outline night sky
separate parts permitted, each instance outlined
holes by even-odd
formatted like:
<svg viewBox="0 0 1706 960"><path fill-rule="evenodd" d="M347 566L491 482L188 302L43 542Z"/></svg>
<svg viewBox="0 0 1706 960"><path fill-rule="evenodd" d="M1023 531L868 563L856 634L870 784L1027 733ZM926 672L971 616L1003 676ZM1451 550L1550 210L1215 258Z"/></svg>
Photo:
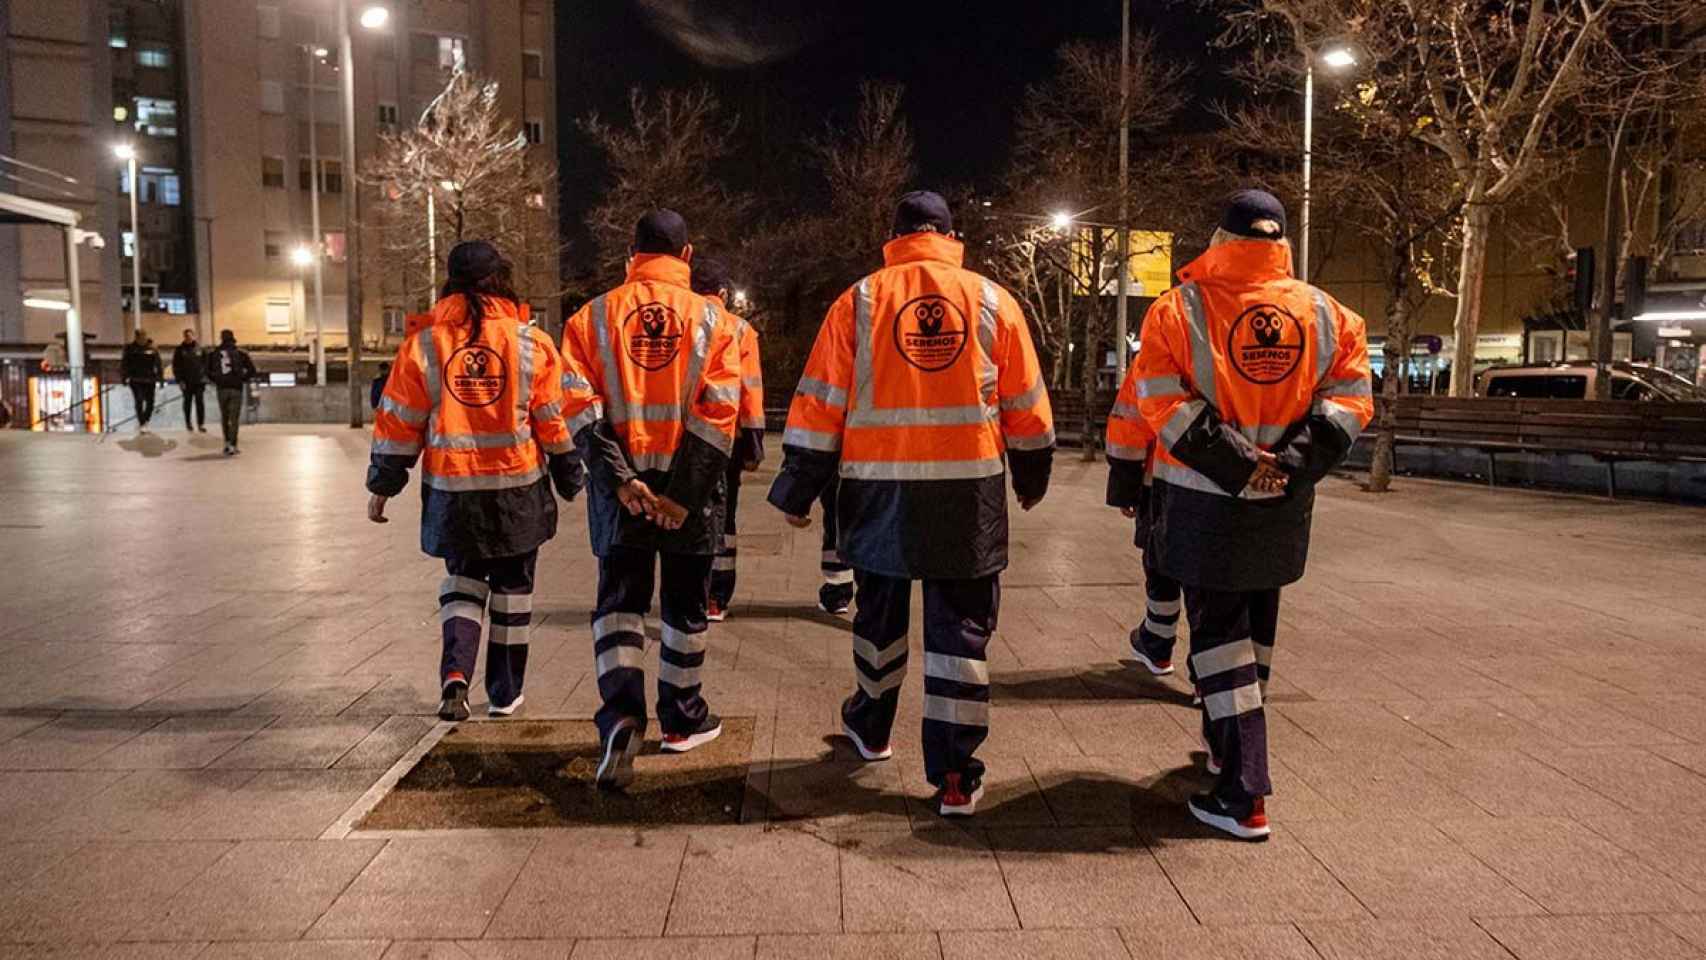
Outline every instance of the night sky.
<svg viewBox="0 0 1706 960"><path fill-rule="evenodd" d="M915 135L920 186L992 186L1007 159L1011 122L1026 86L1050 75L1055 48L1072 39L1118 41L1118 0L1014 0L974 3L903 0L559 0L557 17L560 142L566 231L578 234L583 213L595 200L603 170L572 121L595 109L612 120L625 119L628 88L687 87L704 80L741 116L752 181L742 186L763 188L766 176L797 176L802 142L823 130L827 117L852 110L861 77L903 82L905 113ZM1203 50L1218 28L1187 5L1135 0L1132 26L1157 32L1167 52L1199 64L1197 79L1208 91L1220 80Z"/></svg>

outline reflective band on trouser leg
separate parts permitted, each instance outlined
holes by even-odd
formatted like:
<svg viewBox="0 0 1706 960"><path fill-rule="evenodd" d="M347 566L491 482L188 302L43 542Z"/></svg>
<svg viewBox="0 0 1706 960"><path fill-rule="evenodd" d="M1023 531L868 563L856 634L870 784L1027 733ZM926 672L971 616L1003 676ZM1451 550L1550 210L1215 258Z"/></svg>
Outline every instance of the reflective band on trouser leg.
<svg viewBox="0 0 1706 960"><path fill-rule="evenodd" d="M634 719L643 732L647 716L643 662L645 613L650 607L656 553L646 550L613 546L599 561L599 577L596 607L591 617L596 675L601 704L595 717L601 738L608 736L619 720Z"/></svg>
<svg viewBox="0 0 1706 960"><path fill-rule="evenodd" d="M911 584L909 580L868 574L861 579L854 623L853 658L856 687L851 702L843 708L842 720L855 730L868 748L875 750L889 743L899 698L899 691L908 669L908 642Z"/></svg>
<svg viewBox="0 0 1706 960"><path fill-rule="evenodd" d="M485 682L490 704L502 706L513 703L523 692L529 649L533 603L533 587L537 550L526 554L489 561L491 583L493 588L489 603L489 628Z"/></svg>
<svg viewBox="0 0 1706 960"><path fill-rule="evenodd" d="M1183 607L1180 585L1154 568L1146 551L1144 567L1146 599L1145 618L1133 635L1134 645L1153 661L1172 661L1178 625Z"/></svg>
<svg viewBox="0 0 1706 960"><path fill-rule="evenodd" d="M1223 770L1213 790L1223 799L1236 804L1271 792L1268 769L1265 714L1257 672L1255 651L1250 639L1250 610L1260 593L1205 590L1185 587L1186 614L1190 621L1190 660L1203 701L1205 736Z"/></svg>
<svg viewBox="0 0 1706 960"><path fill-rule="evenodd" d="M710 599L718 606L726 609L732 600L737 582L737 571L738 549L725 539L725 545L719 549L712 562L710 577Z"/></svg>
<svg viewBox="0 0 1706 960"><path fill-rule="evenodd" d="M663 553L661 557L661 639L657 693L657 713L663 733L694 733L710 711L702 695L702 668L705 662L708 636L706 615L707 589L712 560L711 556Z"/></svg>
<svg viewBox="0 0 1706 960"><path fill-rule="evenodd" d="M939 787L948 773L959 773L967 784L982 779L985 765L974 754L988 734L990 712L987 648L996 626L999 603L999 582L995 575L970 579L923 581L925 669L922 729L926 779Z"/></svg>
<svg viewBox="0 0 1706 960"><path fill-rule="evenodd" d="M442 648L440 679L441 684L453 673L460 674L464 680L472 680L477 662L482 626L489 588L484 581L484 560L463 560L448 558L445 562L448 575L441 583L439 593Z"/></svg>

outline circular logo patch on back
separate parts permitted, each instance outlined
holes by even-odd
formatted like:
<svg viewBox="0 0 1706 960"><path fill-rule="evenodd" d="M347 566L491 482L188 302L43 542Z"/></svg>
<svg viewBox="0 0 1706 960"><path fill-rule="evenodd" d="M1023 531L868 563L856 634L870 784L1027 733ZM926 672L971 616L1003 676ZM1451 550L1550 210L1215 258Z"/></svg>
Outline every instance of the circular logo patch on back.
<svg viewBox="0 0 1706 960"><path fill-rule="evenodd" d="M1301 323L1285 308L1272 304L1257 304L1244 310L1233 324L1227 339L1227 356L1237 373L1250 382L1261 384L1275 384L1287 379L1296 371L1303 355L1303 336Z"/></svg>
<svg viewBox="0 0 1706 960"><path fill-rule="evenodd" d="M479 344L471 344L462 347L452 353L444 369L444 381L446 389L457 402L468 407L484 407L498 400L503 393L507 382L507 370L502 357L490 348Z"/></svg>
<svg viewBox="0 0 1706 960"><path fill-rule="evenodd" d="M625 348L630 359L639 366L649 371L663 370L676 358L684 332L684 326L676 313L669 305L659 302L648 302L635 307L623 321L622 331Z"/></svg>
<svg viewBox="0 0 1706 960"><path fill-rule="evenodd" d="M930 294L909 301L897 312L893 328L896 349L909 364L928 372L942 371L952 365L963 351L968 335L968 325L958 306L942 295Z"/></svg>

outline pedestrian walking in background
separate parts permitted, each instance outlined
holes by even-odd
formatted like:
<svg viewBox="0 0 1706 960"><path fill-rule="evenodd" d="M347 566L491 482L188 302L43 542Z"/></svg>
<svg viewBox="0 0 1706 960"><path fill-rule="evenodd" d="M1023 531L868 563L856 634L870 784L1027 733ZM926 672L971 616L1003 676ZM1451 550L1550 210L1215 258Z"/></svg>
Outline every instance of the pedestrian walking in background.
<svg viewBox="0 0 1706 960"><path fill-rule="evenodd" d="M923 580L925 666L923 738L926 778L936 787L942 816L970 816L982 795L984 765L974 754L989 732L988 646L997 624L1000 572L1008 565L1007 473L1023 509L1032 509L1046 493L1055 443L1049 401L1022 309L1005 289L962 266L964 251L943 198L923 190L902 197L884 254L885 266L844 293L828 311L794 397L784 438L784 464L768 498L797 527L809 526L809 506L838 474L839 558L858 572L853 657L858 688L842 705L843 730L865 760L885 760L907 662L912 581Z"/></svg>
<svg viewBox="0 0 1706 960"><path fill-rule="evenodd" d="M164 377L160 358L151 341L142 330L137 330L132 340L124 346L121 356L121 374L132 395L136 416L138 432L145 433L154 412L157 385Z"/></svg>
<svg viewBox="0 0 1706 960"><path fill-rule="evenodd" d="M444 560L447 574L438 591L442 642L440 719L461 720L469 717L468 692L488 615L485 683L489 716L510 717L523 705L538 547L556 534L558 514L552 489L571 502L580 490L582 471L562 415L564 364L547 334L521 322L521 298L512 288L511 266L489 242L460 242L448 255L447 278L433 311L433 322L403 343L376 413L367 483L370 520L383 523L386 501L401 492L416 461L422 462L421 548L427 554Z"/></svg>
<svg viewBox="0 0 1706 960"><path fill-rule="evenodd" d="M377 410L381 403L385 387L393 365L389 362L381 362L377 374L370 383L370 405L372 409Z"/></svg>
<svg viewBox="0 0 1706 960"><path fill-rule="evenodd" d="M711 300L733 320L741 375L740 406L736 443L725 472L725 513L722 538L713 562L707 618L714 623L725 620L737 583L737 514L741 473L756 471L763 461L765 427L762 370L757 331L742 317L726 310L731 283L727 269L720 261L698 256L692 263L691 285L693 291Z"/></svg>
<svg viewBox="0 0 1706 960"><path fill-rule="evenodd" d="M214 386L221 419L225 455L230 456L240 453L238 439L242 412L248 383L258 374L248 353L238 348L233 331L226 329L221 331L221 344L207 356L206 363L207 378Z"/></svg>
<svg viewBox="0 0 1706 960"><path fill-rule="evenodd" d="M205 406L204 393L206 381L206 364L199 345L191 329L184 329L182 342L174 349L172 360L172 375L180 388L186 432L198 431L205 433Z"/></svg>
<svg viewBox="0 0 1706 960"><path fill-rule="evenodd" d="M1143 336L1132 384L1140 414L1157 439L1152 458L1154 525L1148 542L1156 570L1182 583L1190 630L1190 662L1203 703L1203 731L1211 762L1221 768L1212 789L1189 799L1189 810L1202 822L1239 838L1264 839L1269 833L1264 797L1270 793L1264 699L1281 588L1301 578L1306 563L1315 485L1342 460L1373 412L1364 320L1325 293L1294 277L1284 209L1274 196L1245 190L1231 197L1208 251L1178 272L1182 282L1153 303L1143 323Z"/></svg>
<svg viewBox="0 0 1706 960"><path fill-rule="evenodd" d="M564 326L565 412L589 471L589 525L592 550L599 560L598 600L592 615L595 665L602 704L595 715L604 750L595 778L601 788L625 788L648 721L642 655L654 584L659 584L662 626L657 685L657 712L664 752L688 751L719 736L723 727L702 696L710 574L724 520L724 477L735 443L741 395L740 367L734 319L715 302L692 292L687 224L670 209L646 212L636 226L625 283L591 300Z"/></svg>

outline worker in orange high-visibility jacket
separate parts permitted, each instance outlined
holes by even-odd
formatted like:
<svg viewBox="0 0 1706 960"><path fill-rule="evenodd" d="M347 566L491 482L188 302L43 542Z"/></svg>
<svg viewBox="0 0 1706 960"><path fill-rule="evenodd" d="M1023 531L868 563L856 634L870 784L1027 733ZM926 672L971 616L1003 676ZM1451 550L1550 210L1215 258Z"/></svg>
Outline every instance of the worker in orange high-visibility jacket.
<svg viewBox="0 0 1706 960"><path fill-rule="evenodd" d="M1182 582L1190 626L1190 663L1203 704L1203 728L1211 759L1222 768L1211 791L1189 799L1197 819L1240 838L1261 839L1269 833L1263 797L1270 793L1261 674L1271 663L1273 647L1251 642L1277 618L1280 589L1304 575L1315 487L1345 456L1374 411L1364 321L1326 293L1293 276L1284 209L1274 197L1258 190L1233 195L1208 251L1180 271L1181 284L1155 301L1144 322L1134 387L1142 418L1158 436L1152 460L1154 526L1148 543L1159 571Z"/></svg>
<svg viewBox="0 0 1706 960"><path fill-rule="evenodd" d="M756 471L764 459L765 422L762 371L758 331L744 318L726 310L732 285L728 269L721 261L698 255L692 262L691 289L724 309L735 323L735 336L741 373L740 406L736 444L725 473L726 500L721 540L713 564L710 581L708 619L714 623L725 620L736 588L738 551L737 514L742 473Z"/></svg>
<svg viewBox="0 0 1706 960"><path fill-rule="evenodd" d="M709 575L723 524L725 471L735 445L741 395L740 365L733 318L715 302L690 290L690 248L685 221L671 210L652 210L637 223L625 283L593 299L568 321L564 333L566 418L589 471L589 523L592 548L599 561L598 596L592 616L595 664L602 703L595 717L604 745L595 780L603 788L623 788L631 781L647 718L642 659L655 573L660 570L661 616L657 708L664 752L683 752L716 738L723 728L702 697L701 669L705 660Z"/></svg>
<svg viewBox="0 0 1706 960"><path fill-rule="evenodd" d="M419 460L422 466L421 544L424 552L444 559L448 573L439 590L442 641L440 718L457 721L469 717L467 697L480 643L483 620L489 618L486 682L490 716L511 716L522 705L538 547L556 533L557 508L550 488L572 501L581 486L582 470L562 415L564 362L547 334L524 322L525 310L512 286L510 265L489 242L475 241L458 244L448 256L448 278L433 312L434 322L406 340L399 350L376 411L368 479L370 520L385 522L385 502L404 488L408 471Z"/></svg>
<svg viewBox="0 0 1706 960"><path fill-rule="evenodd" d="M842 705L843 730L867 761L888 758L891 729L907 664L911 581L923 580L925 670L922 732L926 778L939 790L939 811L945 816L971 815L981 794L984 765L974 754L989 732L988 644L997 624L1000 573L1008 561L1007 475L1023 509L1031 509L1046 494L1055 442L1050 405L1024 316L1010 293L962 265L964 247L953 234L951 213L941 196L921 190L902 197L882 267L840 296L827 314L795 394L783 440L784 464L768 498L798 527L805 526L812 501L838 475L839 558L858 572L853 661L858 688Z"/></svg>

